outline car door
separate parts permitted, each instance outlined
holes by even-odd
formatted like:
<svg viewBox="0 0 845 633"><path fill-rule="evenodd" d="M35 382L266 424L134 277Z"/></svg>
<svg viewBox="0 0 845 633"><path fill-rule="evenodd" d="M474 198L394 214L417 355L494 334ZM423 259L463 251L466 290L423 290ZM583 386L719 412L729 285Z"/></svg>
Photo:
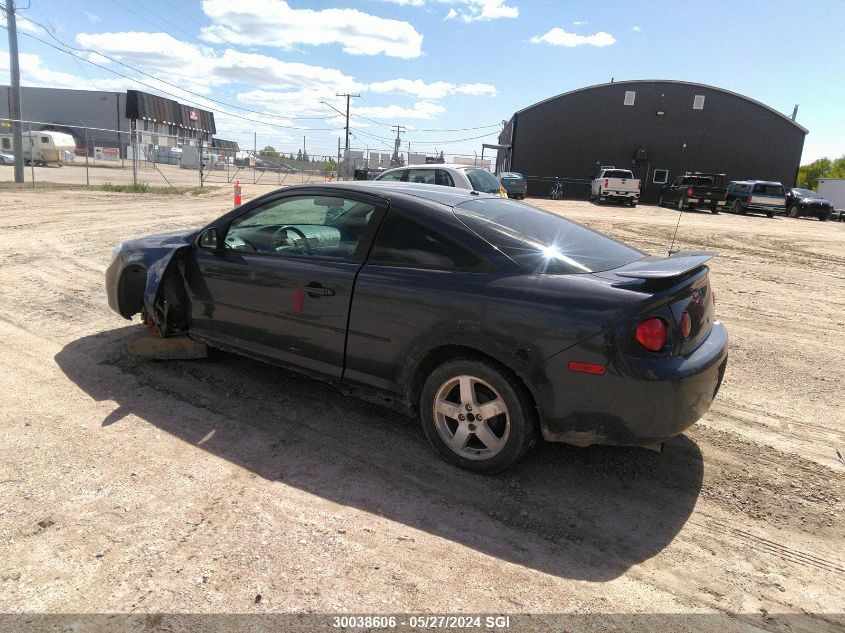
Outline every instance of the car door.
<svg viewBox="0 0 845 633"><path fill-rule="evenodd" d="M193 251L186 272L192 307L192 333L205 339L337 377L342 373L347 320L354 281L387 203L378 197L340 192L304 193L296 192L266 201L248 210L220 229L222 248L204 248L199 244Z"/></svg>
<svg viewBox="0 0 845 633"><path fill-rule="evenodd" d="M682 179L681 177L676 177L669 186L666 191L664 195L664 201L668 203L677 203L678 199L678 193Z"/></svg>
<svg viewBox="0 0 845 633"><path fill-rule="evenodd" d="M384 218L368 258L357 279L350 319L344 380L364 384L390 392L402 392L402 370L410 361L409 351L418 348L421 341L435 339L441 342L462 326L476 332L483 317L484 294L491 267L485 259L448 235L401 211L390 209Z"/></svg>

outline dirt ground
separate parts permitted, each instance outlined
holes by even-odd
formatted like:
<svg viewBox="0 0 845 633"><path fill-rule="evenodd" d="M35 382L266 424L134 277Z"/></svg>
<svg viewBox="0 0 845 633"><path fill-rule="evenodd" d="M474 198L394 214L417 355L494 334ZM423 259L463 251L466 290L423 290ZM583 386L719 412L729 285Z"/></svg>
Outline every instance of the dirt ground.
<svg viewBox="0 0 845 633"><path fill-rule="evenodd" d="M679 226L675 247L719 250L711 266L719 316L731 333L730 359L722 390L704 418L659 454L640 448L539 446L511 471L489 478L460 471L438 460L415 422L339 395L332 387L223 352L201 361L153 362L130 357L125 342L146 333L108 310L102 279L113 246L130 237L201 225L229 209L229 187L197 196L110 193L85 190L0 190L0 387L2 391L0 459L0 612L731 613L736 625L781 631L771 613L812 614L791 630L840 630L845 599L845 469L835 450L845 451L842 423L845 388L845 223L686 212ZM530 201L659 255L667 253L679 213L646 205L633 209L569 201ZM249 185L246 198L267 190Z"/></svg>

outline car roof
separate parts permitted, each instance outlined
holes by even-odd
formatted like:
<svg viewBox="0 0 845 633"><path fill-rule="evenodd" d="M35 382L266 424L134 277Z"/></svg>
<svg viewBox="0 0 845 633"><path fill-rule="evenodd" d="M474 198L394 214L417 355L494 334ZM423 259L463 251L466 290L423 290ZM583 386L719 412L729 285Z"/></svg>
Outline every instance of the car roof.
<svg viewBox="0 0 845 633"><path fill-rule="evenodd" d="M499 194L488 194L449 186L391 181L339 181L341 182L296 185L285 189L286 191L300 189L335 189L372 194L395 194L411 196L453 207L467 201L483 198L499 198Z"/></svg>
<svg viewBox="0 0 845 633"><path fill-rule="evenodd" d="M474 168L479 169L486 169L486 168L479 166L460 164L430 163L429 164L409 165L391 168L380 173L385 173L405 169L453 169L462 170Z"/></svg>

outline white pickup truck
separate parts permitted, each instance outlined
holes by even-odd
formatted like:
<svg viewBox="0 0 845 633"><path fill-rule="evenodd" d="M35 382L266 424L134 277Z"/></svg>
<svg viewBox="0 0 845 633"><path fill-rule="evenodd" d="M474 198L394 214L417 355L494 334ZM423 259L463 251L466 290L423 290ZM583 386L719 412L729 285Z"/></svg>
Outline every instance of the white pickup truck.
<svg viewBox="0 0 845 633"><path fill-rule="evenodd" d="M592 182L590 199L600 203L605 200L614 200L626 202L631 206L636 206L640 196L640 180L635 178L630 170L617 169L613 167L603 167Z"/></svg>

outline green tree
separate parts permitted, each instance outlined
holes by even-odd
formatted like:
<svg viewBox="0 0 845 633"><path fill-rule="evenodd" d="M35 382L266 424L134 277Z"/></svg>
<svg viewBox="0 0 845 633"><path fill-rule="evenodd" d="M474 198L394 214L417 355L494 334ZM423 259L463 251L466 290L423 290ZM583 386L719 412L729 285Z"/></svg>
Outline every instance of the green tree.
<svg viewBox="0 0 845 633"><path fill-rule="evenodd" d="M271 146L267 146L258 152L258 156L261 158L273 159L274 158L279 158L279 153Z"/></svg>
<svg viewBox="0 0 845 633"><path fill-rule="evenodd" d="M303 158L303 153L301 149L299 149L297 153L296 160L301 162Z"/></svg>
<svg viewBox="0 0 845 633"><path fill-rule="evenodd" d="M825 157L816 160L806 165L802 165L799 169L798 176L798 186L812 190L816 190L820 178L845 178L845 155L833 160Z"/></svg>

